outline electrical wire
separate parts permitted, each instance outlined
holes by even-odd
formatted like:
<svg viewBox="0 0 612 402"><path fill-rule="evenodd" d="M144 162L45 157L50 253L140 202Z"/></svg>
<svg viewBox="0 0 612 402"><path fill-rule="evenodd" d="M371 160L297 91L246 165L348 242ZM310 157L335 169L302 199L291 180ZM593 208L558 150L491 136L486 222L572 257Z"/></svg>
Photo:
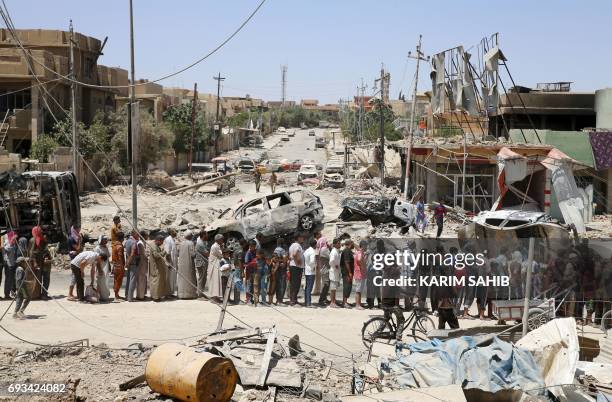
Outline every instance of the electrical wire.
<svg viewBox="0 0 612 402"><path fill-rule="evenodd" d="M112 89L127 88L159 82L178 75L194 67L207 59L218 51L234 38L251 20L263 6L267 0L262 0L258 5L242 23L224 40L218 45L202 57L177 71L168 74L156 79L141 83L132 83L132 85L102 85L90 84L76 80L68 76L63 75L48 67L43 63L35 59L31 54L24 46L19 39L16 39L19 47L31 57L33 61L44 69L57 76L66 80L85 87L103 89ZM6 13L8 23L12 24L9 11L4 0L2 0L3 7Z"/></svg>

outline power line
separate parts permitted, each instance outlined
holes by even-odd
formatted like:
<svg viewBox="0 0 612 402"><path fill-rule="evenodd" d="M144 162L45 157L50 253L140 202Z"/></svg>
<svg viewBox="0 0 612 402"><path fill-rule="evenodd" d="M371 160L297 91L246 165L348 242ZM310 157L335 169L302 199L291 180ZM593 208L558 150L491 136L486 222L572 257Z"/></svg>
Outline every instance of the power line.
<svg viewBox="0 0 612 402"><path fill-rule="evenodd" d="M218 45L204 56L179 70L156 79L147 81L146 83L131 83L134 85L102 85L90 84L79 81L68 76L63 75L48 67L43 63L35 59L19 40L17 40L19 47L25 52L27 52L34 62L46 70L59 77L71 82L74 82L79 85L91 88L105 88L110 89L129 88L135 86L159 82L178 75L194 67L207 59L218 51L234 38L250 21L258 12L267 0L261 0L257 7L253 10L247 18L240 24L236 30ZM12 25L8 8L3 0L2 0L8 21Z"/></svg>

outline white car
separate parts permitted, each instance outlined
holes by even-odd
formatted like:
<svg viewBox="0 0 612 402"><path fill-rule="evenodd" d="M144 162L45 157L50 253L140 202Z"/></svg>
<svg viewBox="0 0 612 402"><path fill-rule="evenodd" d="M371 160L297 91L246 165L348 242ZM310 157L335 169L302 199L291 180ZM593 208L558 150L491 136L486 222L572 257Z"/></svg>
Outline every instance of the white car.
<svg viewBox="0 0 612 402"><path fill-rule="evenodd" d="M300 167L300 168L298 172L298 181L301 181L305 179L312 178L318 178L318 172L316 166L311 164L305 164Z"/></svg>
<svg viewBox="0 0 612 402"><path fill-rule="evenodd" d="M280 126L279 128L278 126L277 132L280 133L286 133L286 131L285 127Z"/></svg>
<svg viewBox="0 0 612 402"><path fill-rule="evenodd" d="M344 171L344 165L342 160L336 159L332 159L330 160L329 160L326 166L325 171L326 174L337 173L343 173Z"/></svg>

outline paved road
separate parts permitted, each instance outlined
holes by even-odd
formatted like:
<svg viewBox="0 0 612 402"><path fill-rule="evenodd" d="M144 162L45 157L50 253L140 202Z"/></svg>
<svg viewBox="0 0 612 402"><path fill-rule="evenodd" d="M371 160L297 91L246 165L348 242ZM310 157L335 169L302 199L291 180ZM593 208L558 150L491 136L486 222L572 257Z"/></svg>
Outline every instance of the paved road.
<svg viewBox="0 0 612 402"><path fill-rule="evenodd" d="M325 148L315 148L315 137L307 135L311 129L295 129L296 133L294 137L290 137L290 141L281 141L274 147L270 150L269 154L271 158L295 160L295 159L312 160L323 165L324 166L327 160ZM317 127L314 131L316 136L324 136L325 130ZM283 135L277 134L272 135L280 137Z"/></svg>

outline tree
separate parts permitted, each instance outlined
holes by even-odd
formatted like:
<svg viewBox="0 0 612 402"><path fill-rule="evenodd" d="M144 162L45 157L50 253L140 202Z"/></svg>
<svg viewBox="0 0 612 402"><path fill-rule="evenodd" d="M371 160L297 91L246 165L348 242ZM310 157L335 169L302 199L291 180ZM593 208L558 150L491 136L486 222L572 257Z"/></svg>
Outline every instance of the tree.
<svg viewBox="0 0 612 402"><path fill-rule="evenodd" d="M58 146L58 142L56 141L54 137L47 135L41 135L37 140L33 142L31 149L31 154L32 158L36 159L40 162L46 163L49 162L49 157Z"/></svg>
<svg viewBox="0 0 612 402"><path fill-rule="evenodd" d="M167 127L174 135L173 147L176 152L183 153L188 151L191 143L192 123L192 108L191 103L184 103L168 108L163 115L163 120ZM209 134L204 113L199 111L196 117L196 127L194 141L194 147L198 149L198 145L205 144Z"/></svg>

